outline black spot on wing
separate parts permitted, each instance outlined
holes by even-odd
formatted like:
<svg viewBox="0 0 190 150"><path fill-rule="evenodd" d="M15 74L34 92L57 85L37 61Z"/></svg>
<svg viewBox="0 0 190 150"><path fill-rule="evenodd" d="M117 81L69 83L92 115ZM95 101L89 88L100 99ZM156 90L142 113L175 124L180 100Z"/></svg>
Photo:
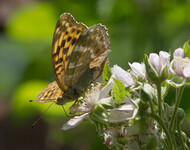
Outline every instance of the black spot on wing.
<svg viewBox="0 0 190 150"><path fill-rule="evenodd" d="M59 46L58 45L56 53L53 54L53 57L57 56L60 52L61 47Z"/></svg>
<svg viewBox="0 0 190 150"><path fill-rule="evenodd" d="M63 49L63 54L66 54L68 51L69 47Z"/></svg>
<svg viewBox="0 0 190 150"><path fill-rule="evenodd" d="M72 41L72 43L70 44L74 45L76 43L77 39L75 38L73 38Z"/></svg>
<svg viewBox="0 0 190 150"><path fill-rule="evenodd" d="M72 28L71 33L75 32L76 29L74 28Z"/></svg>
<svg viewBox="0 0 190 150"><path fill-rule="evenodd" d="M60 67L63 67L63 65L60 65L56 67L55 70L55 71L59 70Z"/></svg>
<svg viewBox="0 0 190 150"><path fill-rule="evenodd" d="M77 35L82 31L78 30L77 30Z"/></svg>
<svg viewBox="0 0 190 150"><path fill-rule="evenodd" d="M71 36L70 35L67 39L67 43L68 42L71 40Z"/></svg>
<svg viewBox="0 0 190 150"><path fill-rule="evenodd" d="M64 47L65 43L65 40L62 40L61 47Z"/></svg>
<svg viewBox="0 0 190 150"><path fill-rule="evenodd" d="M58 64L62 62L63 60L63 58L59 58L58 61L55 61L55 64Z"/></svg>

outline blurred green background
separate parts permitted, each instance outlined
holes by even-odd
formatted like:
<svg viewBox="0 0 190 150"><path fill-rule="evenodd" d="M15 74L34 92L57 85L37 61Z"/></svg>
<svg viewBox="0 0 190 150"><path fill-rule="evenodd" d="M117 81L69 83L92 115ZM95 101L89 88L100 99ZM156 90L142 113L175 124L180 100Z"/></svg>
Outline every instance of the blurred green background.
<svg viewBox="0 0 190 150"><path fill-rule="evenodd" d="M54 105L48 111L40 122L35 128L31 129L29 127L47 108L50 104L29 103L28 99L35 99L37 94L54 79L51 61L51 46L54 29L58 18L62 13L67 12L71 13L77 21L82 22L89 26L99 23L107 26L109 32L112 52L108 55L111 65L117 64L123 68L128 69L128 62L142 61L144 53L148 54L152 52L157 52L161 50L172 52L190 38L190 0L122 0L28 0L0 0L0 84L0 149L5 150L32 150L36 149L45 150L85 150L108 149L102 144L103 140L98 138L94 126L85 122L78 127L72 130L64 131L60 129L69 118L65 117L62 107ZM184 108L187 115L183 128L190 135L190 89L186 88L180 107ZM173 101L174 90L171 89L168 96L168 101Z"/></svg>

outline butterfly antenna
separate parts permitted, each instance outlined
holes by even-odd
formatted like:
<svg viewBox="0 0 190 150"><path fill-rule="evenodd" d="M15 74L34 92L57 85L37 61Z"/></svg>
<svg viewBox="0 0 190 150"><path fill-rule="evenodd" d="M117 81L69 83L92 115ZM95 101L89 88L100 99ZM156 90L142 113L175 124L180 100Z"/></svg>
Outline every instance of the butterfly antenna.
<svg viewBox="0 0 190 150"><path fill-rule="evenodd" d="M29 100L29 102L32 102L37 100Z"/></svg>
<svg viewBox="0 0 190 150"><path fill-rule="evenodd" d="M54 103L53 103L43 112L42 116L41 114L40 116L30 127L30 128L34 128L38 122L42 119L45 114ZM30 100L31 102L36 100Z"/></svg>

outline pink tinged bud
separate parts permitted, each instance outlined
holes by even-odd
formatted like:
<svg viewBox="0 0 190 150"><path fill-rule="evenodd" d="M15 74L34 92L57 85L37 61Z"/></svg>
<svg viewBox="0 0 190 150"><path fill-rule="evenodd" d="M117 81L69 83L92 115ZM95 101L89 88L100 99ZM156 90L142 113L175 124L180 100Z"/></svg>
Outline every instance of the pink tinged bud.
<svg viewBox="0 0 190 150"><path fill-rule="evenodd" d="M154 71L157 76L161 81L165 80L168 76L168 69L170 58L170 54L166 52L162 51L161 52L160 50L159 55L155 54L156 53L151 53L149 56L148 61L151 67ZM156 80L156 77L155 78Z"/></svg>
<svg viewBox="0 0 190 150"><path fill-rule="evenodd" d="M159 56L157 54L153 53L152 52L149 56L149 59L148 60L150 64L154 69L157 73L158 75L160 72L161 64L160 63Z"/></svg>
<svg viewBox="0 0 190 150"><path fill-rule="evenodd" d="M180 57L184 58L185 54L184 55L184 50L181 48L179 48L175 50L173 56L176 57Z"/></svg>
<svg viewBox="0 0 190 150"><path fill-rule="evenodd" d="M135 62L131 64L129 62L129 65L134 73L138 76L143 77L141 78L145 78L145 68L144 64L140 64L140 63Z"/></svg>
<svg viewBox="0 0 190 150"><path fill-rule="evenodd" d="M107 147L111 147L113 144L113 139L109 139L104 142L104 143Z"/></svg>

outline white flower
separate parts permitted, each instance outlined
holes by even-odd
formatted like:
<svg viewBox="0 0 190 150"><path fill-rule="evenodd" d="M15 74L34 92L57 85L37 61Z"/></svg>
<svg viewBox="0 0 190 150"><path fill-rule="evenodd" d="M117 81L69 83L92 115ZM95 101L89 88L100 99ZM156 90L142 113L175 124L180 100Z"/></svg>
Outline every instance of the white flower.
<svg viewBox="0 0 190 150"><path fill-rule="evenodd" d="M156 53L151 53L149 56L148 61L149 63L156 72L159 77L162 73L162 72L166 65L169 65L170 58L170 54L166 52L162 51L160 51L158 56Z"/></svg>
<svg viewBox="0 0 190 150"><path fill-rule="evenodd" d="M180 48L179 48L175 50L173 55L174 57L173 61L172 62L172 68L170 68L170 71L174 74L181 77L186 78L190 78L190 59L187 57L185 57L184 52L184 50Z"/></svg>
<svg viewBox="0 0 190 150"><path fill-rule="evenodd" d="M110 110L109 121L112 122L119 122L127 120L132 119L136 116L138 109L137 105L134 101L127 99L126 100L127 103L123 105L122 105L118 108L112 109Z"/></svg>
<svg viewBox="0 0 190 150"><path fill-rule="evenodd" d="M82 122L85 118L88 118L89 114L94 110L97 105L101 103L104 104L109 105L109 101L108 98L102 99L108 93L103 93L101 89L101 84L99 83L95 84L97 85L91 84L91 88L86 94L85 92L85 97L79 99L83 102L81 103L74 104L73 108L72 106L71 108L71 112L72 110L74 115L76 112L80 114L83 113L85 113L79 116L76 116L68 121L66 124L64 124L62 129L65 130L67 130L76 126Z"/></svg>
<svg viewBox="0 0 190 150"><path fill-rule="evenodd" d="M128 63L132 70L136 75L141 77L144 78L145 78L145 65L143 64L139 64L141 63L133 62L135 63L130 64L132 63Z"/></svg>
<svg viewBox="0 0 190 150"><path fill-rule="evenodd" d="M102 92L104 93L108 93L110 91L113 86L114 81L113 80L114 78L118 79L123 83L125 87L127 87L131 86L135 84L135 80L134 79L131 75L131 74L124 70L120 67L116 65L114 65L112 69L111 67L112 75L113 76L111 76L109 81L108 81L107 85L103 87Z"/></svg>

